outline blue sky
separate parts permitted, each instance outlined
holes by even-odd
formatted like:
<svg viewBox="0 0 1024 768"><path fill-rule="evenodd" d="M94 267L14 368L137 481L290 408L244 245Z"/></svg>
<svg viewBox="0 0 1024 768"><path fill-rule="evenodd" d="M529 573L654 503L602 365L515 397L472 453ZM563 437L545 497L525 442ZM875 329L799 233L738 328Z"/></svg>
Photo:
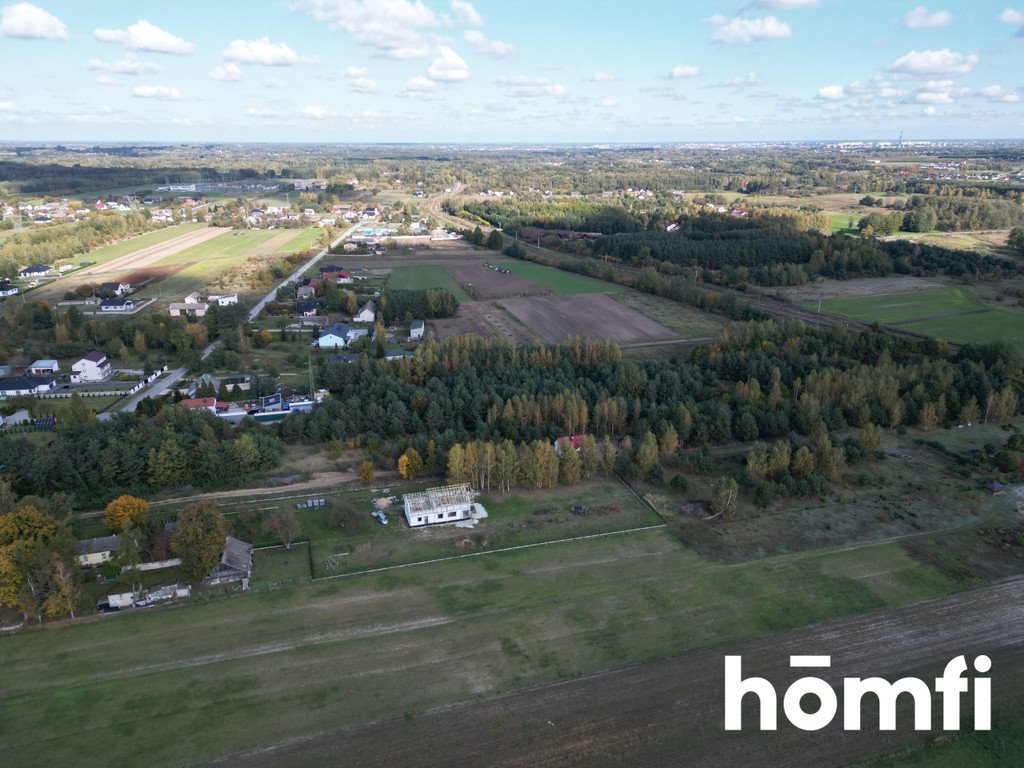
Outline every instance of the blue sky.
<svg viewBox="0 0 1024 768"><path fill-rule="evenodd" d="M598 0L209 0L94 2L55 0L5 4L0 0L0 140L546 142L691 141L895 138L902 129L906 138L1024 138L1024 0L936 2L925 6L911 0L756 0L689 2Z"/></svg>

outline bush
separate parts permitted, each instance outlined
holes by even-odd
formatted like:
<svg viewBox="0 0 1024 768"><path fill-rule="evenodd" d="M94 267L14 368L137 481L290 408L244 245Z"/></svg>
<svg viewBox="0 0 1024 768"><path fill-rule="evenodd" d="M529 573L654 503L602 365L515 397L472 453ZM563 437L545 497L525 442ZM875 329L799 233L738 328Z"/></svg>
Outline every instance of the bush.
<svg viewBox="0 0 1024 768"><path fill-rule="evenodd" d="M670 486L673 490L681 492L687 491L689 486L687 478L681 474L677 474L670 480Z"/></svg>

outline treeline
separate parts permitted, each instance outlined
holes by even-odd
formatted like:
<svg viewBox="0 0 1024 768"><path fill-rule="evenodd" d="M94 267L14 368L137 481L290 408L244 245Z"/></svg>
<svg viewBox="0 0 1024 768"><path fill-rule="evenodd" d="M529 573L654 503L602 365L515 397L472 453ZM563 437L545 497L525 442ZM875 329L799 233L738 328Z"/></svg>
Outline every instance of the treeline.
<svg viewBox="0 0 1024 768"><path fill-rule="evenodd" d="M867 224L871 224L876 234L891 234L900 229L911 232L921 232L936 229L943 231L955 231L1008 228L1024 224L1024 209L1018 199L996 197L937 195L914 195L903 201L899 200L884 204L885 208L896 212L888 217L889 222L883 224L879 213L861 220L861 230ZM860 201L862 205L882 205L884 200L866 197Z"/></svg>
<svg viewBox="0 0 1024 768"><path fill-rule="evenodd" d="M953 181L917 181L910 184L908 191L915 194L927 196L953 197L991 199L1002 198L1019 202L1024 201L1024 185L1018 182L1007 181L1003 182Z"/></svg>
<svg viewBox="0 0 1024 768"><path fill-rule="evenodd" d="M458 310L459 302L450 291L443 289L395 289L387 288L377 300L377 309L386 325L397 321L406 322L416 319L446 318L454 316Z"/></svg>
<svg viewBox="0 0 1024 768"><path fill-rule="evenodd" d="M448 213L465 215L508 231L524 226L545 229L568 230L608 234L640 231L643 226L623 205L580 200L559 201L549 200L519 200L513 203L486 200L480 201L462 201L461 206L446 201L445 206Z"/></svg>
<svg viewBox="0 0 1024 768"><path fill-rule="evenodd" d="M951 362L942 343L898 338L873 330L851 335L837 329L808 329L799 324L768 321L730 325L720 343L699 348L691 361L623 361L616 345L578 340L559 346L516 348L502 341L464 337L421 345L412 359L389 363L366 360L357 365L321 365L318 382L332 391L334 398L309 414L291 414L279 428L284 441L363 440L371 452L403 451L411 445L437 467L452 444L470 441L552 442L563 435L578 434L642 441L649 431L660 441L672 429L681 446L811 435L821 423L831 432L869 423L891 428L903 425L932 426L966 420L1001 421L1016 413L1021 357L1007 346L964 347Z"/></svg>
<svg viewBox="0 0 1024 768"><path fill-rule="evenodd" d="M208 489L241 484L278 465L285 447L278 437L257 425L236 427L204 410L188 410L176 407L162 409L152 420L122 413L109 420L60 426L48 444L15 436L0 438L0 464L13 480L14 490L21 495L47 496L57 493L69 494L79 507L98 506L121 494L144 496L172 487L194 486Z"/></svg>
<svg viewBox="0 0 1024 768"><path fill-rule="evenodd" d="M16 276L19 265L38 263L50 265L62 260L82 255L99 246L158 228L151 220L147 212L131 212L126 214L114 213L93 213L86 219L73 222L61 222L28 228L0 239L0 275L7 277Z"/></svg>
<svg viewBox="0 0 1024 768"><path fill-rule="evenodd" d="M0 313L0 360L6 360L21 347L26 357L62 359L83 355L93 350L102 351L113 361L126 362L133 351L145 359L151 356L155 360L172 357L191 367L198 367L201 352L210 341L221 339L232 349L248 348L262 340L258 333L251 336L243 328L246 312L242 306L212 307L204 318L193 321L187 318L173 318L151 313L142 313L128 317L98 317L83 314L77 307L54 308L41 301L19 302L7 301Z"/></svg>
<svg viewBox="0 0 1024 768"><path fill-rule="evenodd" d="M25 498L19 501L7 482L0 481L0 605L16 610L27 620L42 622L43 616L54 617L74 614L79 602L78 571L74 539L64 519L71 508L61 496L54 499Z"/></svg>
<svg viewBox="0 0 1024 768"><path fill-rule="evenodd" d="M895 273L931 276L943 274L958 277L995 277L1015 273L1018 267L1012 260L902 241L884 242L869 238L851 238L844 235L827 235L814 231L781 230L776 226L766 226L761 222L711 214L702 214L689 219L676 232L654 231L604 237L591 244L591 254L595 257L634 266L653 266L669 274L684 269L702 269L706 280L734 285L748 281L763 285L801 284L816 276L844 279L868 276L885 276Z"/></svg>

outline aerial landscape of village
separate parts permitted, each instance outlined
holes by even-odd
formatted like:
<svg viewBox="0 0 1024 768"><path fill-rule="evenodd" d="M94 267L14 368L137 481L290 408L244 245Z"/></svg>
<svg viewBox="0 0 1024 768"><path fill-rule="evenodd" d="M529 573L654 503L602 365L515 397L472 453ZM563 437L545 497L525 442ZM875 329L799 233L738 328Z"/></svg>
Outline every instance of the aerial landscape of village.
<svg viewBox="0 0 1024 768"><path fill-rule="evenodd" d="M1024 766L1024 68L1024 7L986 1L714 0L694 4L467 0L276 0L158 3L0 2L0 528L0 766L482 766L847 766L888 768Z"/></svg>

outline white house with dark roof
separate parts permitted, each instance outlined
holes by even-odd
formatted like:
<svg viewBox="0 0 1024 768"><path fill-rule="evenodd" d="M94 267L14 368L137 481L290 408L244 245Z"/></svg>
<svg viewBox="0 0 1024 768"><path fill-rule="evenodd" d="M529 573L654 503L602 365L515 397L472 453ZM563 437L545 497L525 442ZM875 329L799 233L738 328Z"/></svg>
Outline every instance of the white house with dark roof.
<svg viewBox="0 0 1024 768"><path fill-rule="evenodd" d="M76 541L75 547L77 558L80 565L86 567L97 566L109 561L116 555L120 544L120 538L117 534L108 536Z"/></svg>
<svg viewBox="0 0 1024 768"><path fill-rule="evenodd" d="M366 323L371 323L375 321L376 315L376 306L373 300L368 300L358 311L352 318L353 322Z"/></svg>
<svg viewBox="0 0 1024 768"><path fill-rule="evenodd" d="M71 382L75 384L106 381L111 375L112 369L111 364L107 356L97 351L92 351L72 365L71 372Z"/></svg>

